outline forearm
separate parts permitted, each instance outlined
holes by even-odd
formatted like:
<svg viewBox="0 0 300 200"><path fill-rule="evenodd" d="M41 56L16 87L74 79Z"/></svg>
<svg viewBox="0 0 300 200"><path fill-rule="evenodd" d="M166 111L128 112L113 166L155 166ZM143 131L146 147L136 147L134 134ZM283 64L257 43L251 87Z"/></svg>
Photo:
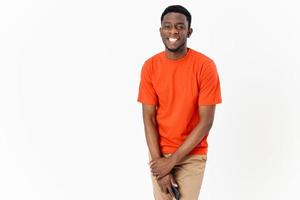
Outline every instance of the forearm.
<svg viewBox="0 0 300 200"><path fill-rule="evenodd" d="M175 166L180 163L182 159L192 151L200 142L206 135L207 133L210 129L212 124L210 123L200 122L191 132L182 145L178 148L176 152L171 155L170 157L166 158L165 159L161 158L157 160L151 160L150 165L153 175L157 177L158 179L164 176L170 172L173 168Z"/></svg>
<svg viewBox="0 0 300 200"><path fill-rule="evenodd" d="M157 130L156 123L155 119L147 119L149 120L145 120L145 134L148 148L152 159L155 159L161 157L161 154L159 144L159 135Z"/></svg>
<svg viewBox="0 0 300 200"><path fill-rule="evenodd" d="M150 164L151 169L153 174L158 178L162 177L171 171L174 166L175 166L182 161L182 159L188 155L203 139L208 133L210 130L212 126L214 119L214 117L215 105L210 105L206 106L199 106L198 111L199 109L199 113L200 121L195 127L189 134L182 144L171 156L166 159L161 158L161 159L151 161Z"/></svg>
<svg viewBox="0 0 300 200"><path fill-rule="evenodd" d="M212 122L200 122L191 132L188 136L184 142L172 156L171 158L173 159L176 164L179 162L193 150L201 141L207 134L211 128L212 126Z"/></svg>

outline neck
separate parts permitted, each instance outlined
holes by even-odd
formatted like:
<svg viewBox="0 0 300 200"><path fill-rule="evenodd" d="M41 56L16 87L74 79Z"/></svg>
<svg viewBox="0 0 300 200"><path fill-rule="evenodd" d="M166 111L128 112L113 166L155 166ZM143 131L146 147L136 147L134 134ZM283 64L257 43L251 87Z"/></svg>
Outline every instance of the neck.
<svg viewBox="0 0 300 200"><path fill-rule="evenodd" d="M174 52L175 51L171 51L166 48L165 51L167 58L172 60L176 60L181 58L185 56L187 52L187 47L184 45L183 47Z"/></svg>

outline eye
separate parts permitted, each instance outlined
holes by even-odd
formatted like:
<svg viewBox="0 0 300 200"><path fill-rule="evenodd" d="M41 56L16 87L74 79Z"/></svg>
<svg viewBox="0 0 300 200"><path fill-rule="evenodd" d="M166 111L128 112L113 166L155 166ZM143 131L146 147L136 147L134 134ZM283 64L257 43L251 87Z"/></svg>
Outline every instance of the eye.
<svg viewBox="0 0 300 200"><path fill-rule="evenodd" d="M179 30L181 30L185 29L185 26L181 24L180 24L175 27Z"/></svg>
<svg viewBox="0 0 300 200"><path fill-rule="evenodd" d="M171 25L169 24L165 24L161 27L166 30L167 30L171 29Z"/></svg>

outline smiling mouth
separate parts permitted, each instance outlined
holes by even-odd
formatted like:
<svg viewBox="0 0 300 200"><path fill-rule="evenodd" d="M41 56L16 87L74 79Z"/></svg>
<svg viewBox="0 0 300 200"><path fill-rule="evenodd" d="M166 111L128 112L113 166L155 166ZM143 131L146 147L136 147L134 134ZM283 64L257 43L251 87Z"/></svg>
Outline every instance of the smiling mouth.
<svg viewBox="0 0 300 200"><path fill-rule="evenodd" d="M171 43L175 43L178 39L179 38L168 38L168 39Z"/></svg>

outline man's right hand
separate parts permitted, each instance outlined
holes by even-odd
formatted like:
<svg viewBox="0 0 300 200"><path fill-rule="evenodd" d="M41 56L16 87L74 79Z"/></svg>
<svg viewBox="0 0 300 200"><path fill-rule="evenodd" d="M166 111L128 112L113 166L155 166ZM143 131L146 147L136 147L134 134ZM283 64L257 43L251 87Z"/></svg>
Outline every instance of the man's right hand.
<svg viewBox="0 0 300 200"><path fill-rule="evenodd" d="M172 185L176 187L178 187L178 186L172 174L170 173L165 176L157 180L158 183L162 192L166 194L169 194L171 199L173 198L171 197L175 197L175 194L173 194L172 187Z"/></svg>

